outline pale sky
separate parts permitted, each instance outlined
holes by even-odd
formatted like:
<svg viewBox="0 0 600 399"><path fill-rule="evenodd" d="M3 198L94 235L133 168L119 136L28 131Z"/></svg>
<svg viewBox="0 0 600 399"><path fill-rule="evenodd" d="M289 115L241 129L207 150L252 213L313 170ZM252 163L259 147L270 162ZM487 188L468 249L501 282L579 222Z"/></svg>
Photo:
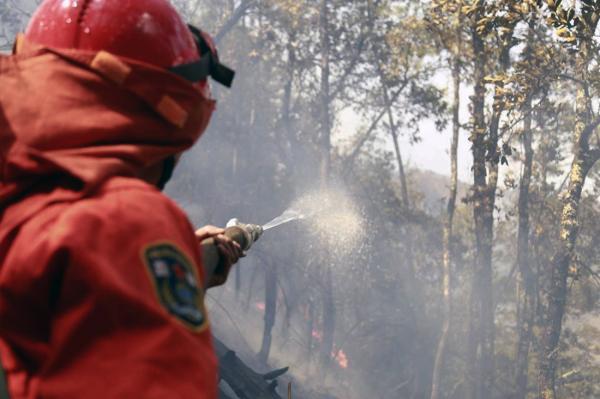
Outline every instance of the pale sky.
<svg viewBox="0 0 600 399"><path fill-rule="evenodd" d="M421 125L421 143L411 144L407 135L402 135L400 141L402 154L404 162L407 167L428 170L445 175L450 175L450 159L449 154L452 131L451 120L444 131L438 132L432 121L423 121ZM470 151L471 144L468 140L469 133L462 129L459 140L458 167L459 179L470 184L472 179L471 175L472 157ZM335 135L339 138L354 136L359 128L369 123L361 120L361 116L351 109L347 109L340 112L339 125ZM462 87L460 118L463 125L469 118L469 93ZM393 142L388 135L385 145L386 150L393 151Z"/></svg>

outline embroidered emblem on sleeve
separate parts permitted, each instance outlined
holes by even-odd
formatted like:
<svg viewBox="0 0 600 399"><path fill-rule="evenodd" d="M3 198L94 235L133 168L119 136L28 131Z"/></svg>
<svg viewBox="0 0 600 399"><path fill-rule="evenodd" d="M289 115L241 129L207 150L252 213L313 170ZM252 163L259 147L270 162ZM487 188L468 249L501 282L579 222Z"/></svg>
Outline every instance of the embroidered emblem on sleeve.
<svg viewBox="0 0 600 399"><path fill-rule="evenodd" d="M156 290L160 303L166 308L168 312L179 320L185 325L195 331L203 330L207 325L207 319L203 301L203 291L201 287L193 264L181 250L171 243L158 243L146 247L143 252L143 259Z"/></svg>

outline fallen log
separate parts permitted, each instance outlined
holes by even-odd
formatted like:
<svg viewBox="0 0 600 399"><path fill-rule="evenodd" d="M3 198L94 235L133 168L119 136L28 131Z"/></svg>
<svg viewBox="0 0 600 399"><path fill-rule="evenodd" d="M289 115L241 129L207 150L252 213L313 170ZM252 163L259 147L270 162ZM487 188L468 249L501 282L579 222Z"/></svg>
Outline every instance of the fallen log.
<svg viewBox="0 0 600 399"><path fill-rule="evenodd" d="M220 399L284 399L275 391L278 384L277 378L287 372L288 368L279 369L263 374L257 373L249 367L230 349L222 342L214 337L214 342L217 355L219 359L219 367L220 379L226 382L238 398L234 398L220 387Z"/></svg>

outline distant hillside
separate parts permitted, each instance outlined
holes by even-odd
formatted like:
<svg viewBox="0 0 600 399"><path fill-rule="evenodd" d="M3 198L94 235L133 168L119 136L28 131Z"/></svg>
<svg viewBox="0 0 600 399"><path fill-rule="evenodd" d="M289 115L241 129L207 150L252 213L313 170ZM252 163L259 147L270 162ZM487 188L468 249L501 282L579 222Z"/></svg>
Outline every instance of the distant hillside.
<svg viewBox="0 0 600 399"><path fill-rule="evenodd" d="M450 181L450 177L427 170L415 169L408 170L409 188L412 193L419 193L417 205L429 213L436 214L446 207L446 203L449 193ZM470 187L470 184L459 180L458 185L457 203L466 196Z"/></svg>

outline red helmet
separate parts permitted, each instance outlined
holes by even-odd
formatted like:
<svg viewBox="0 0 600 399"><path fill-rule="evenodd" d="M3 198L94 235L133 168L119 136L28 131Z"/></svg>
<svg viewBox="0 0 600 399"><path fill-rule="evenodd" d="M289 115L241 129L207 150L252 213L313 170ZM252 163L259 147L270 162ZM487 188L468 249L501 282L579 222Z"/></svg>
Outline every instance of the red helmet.
<svg viewBox="0 0 600 399"><path fill-rule="evenodd" d="M202 91L206 92L208 85L206 79L209 76L229 87L233 78L233 71L220 64L214 44L207 34L185 24L177 12L167 0L44 0L31 19L24 36L28 41L49 47L98 51L102 50L169 70L197 84Z"/></svg>

